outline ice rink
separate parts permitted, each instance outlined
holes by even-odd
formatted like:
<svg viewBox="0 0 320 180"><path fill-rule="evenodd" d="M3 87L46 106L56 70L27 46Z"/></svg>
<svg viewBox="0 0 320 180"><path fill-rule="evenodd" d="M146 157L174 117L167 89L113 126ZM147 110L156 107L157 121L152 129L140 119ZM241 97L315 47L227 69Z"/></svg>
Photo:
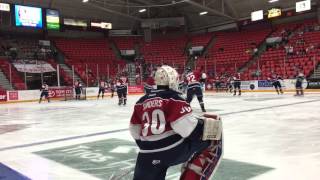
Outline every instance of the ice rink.
<svg viewBox="0 0 320 180"><path fill-rule="evenodd" d="M134 165L137 150L135 144L128 131L128 123L135 103L139 96L129 96L127 107L118 107L117 99L108 97L103 100L71 101L56 101L40 104L36 103L0 104L0 162L4 165L11 168L29 178L36 180L79 180L108 179L112 176L129 173L124 179L130 179L130 170ZM230 94L219 94L207 93L205 99L206 111L220 114L223 118L225 145L224 157L215 177L216 180L318 180L320 168L320 94L307 94L303 97L294 97L291 92L281 96L274 93L245 93L240 97L234 97ZM166 179L179 179L179 167L173 167L168 173ZM200 114L200 109L197 100L193 99L192 105L196 114Z"/></svg>

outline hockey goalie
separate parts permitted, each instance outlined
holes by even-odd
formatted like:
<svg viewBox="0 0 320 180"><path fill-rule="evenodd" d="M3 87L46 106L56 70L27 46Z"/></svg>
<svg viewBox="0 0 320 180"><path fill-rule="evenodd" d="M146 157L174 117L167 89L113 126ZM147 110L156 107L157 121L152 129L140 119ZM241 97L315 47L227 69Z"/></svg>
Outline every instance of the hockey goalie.
<svg viewBox="0 0 320 180"><path fill-rule="evenodd" d="M155 72L155 82L158 88L139 99L134 108L130 123L130 132L140 150L139 151L134 172L134 180L164 180L168 168L183 163L180 180L207 180L212 178L222 158L223 145L222 134L222 123L220 118L216 115L208 113L204 114L199 117L194 115L190 106L177 90L179 82L177 71L169 66L162 66Z"/></svg>

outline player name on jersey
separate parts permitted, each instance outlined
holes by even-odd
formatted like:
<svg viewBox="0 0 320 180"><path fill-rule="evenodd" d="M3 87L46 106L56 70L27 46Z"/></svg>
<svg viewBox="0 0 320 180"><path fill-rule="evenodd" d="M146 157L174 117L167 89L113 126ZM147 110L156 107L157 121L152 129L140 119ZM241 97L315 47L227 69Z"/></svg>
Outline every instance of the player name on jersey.
<svg viewBox="0 0 320 180"><path fill-rule="evenodd" d="M163 105L163 101L161 100L151 100L153 101L149 101L143 104L143 110L145 110L149 108L153 108L162 107Z"/></svg>

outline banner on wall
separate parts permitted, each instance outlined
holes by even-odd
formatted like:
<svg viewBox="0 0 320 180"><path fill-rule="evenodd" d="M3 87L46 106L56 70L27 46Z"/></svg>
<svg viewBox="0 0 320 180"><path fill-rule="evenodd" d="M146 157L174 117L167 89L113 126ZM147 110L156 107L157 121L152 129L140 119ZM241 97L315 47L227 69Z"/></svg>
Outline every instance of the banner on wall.
<svg viewBox="0 0 320 180"><path fill-rule="evenodd" d="M271 89L273 89L273 86L271 81L263 80L258 80L258 89L266 90ZM283 83L280 84L283 85Z"/></svg>
<svg viewBox="0 0 320 180"><path fill-rule="evenodd" d="M258 81L241 81L241 89L244 90L257 90L258 88ZM209 83L206 83L206 90L214 90L215 88L215 83L213 82ZM225 89L223 88L227 88L226 85L227 84L222 83L221 84L220 88Z"/></svg>
<svg viewBox="0 0 320 180"><path fill-rule="evenodd" d="M15 101L19 100L19 92L17 91L7 91L7 100L10 101Z"/></svg>
<svg viewBox="0 0 320 180"><path fill-rule="evenodd" d="M51 65L47 63L35 64L27 64L17 63L13 63L13 64L15 67L19 72L34 73L39 73L54 72L56 71Z"/></svg>
<svg viewBox="0 0 320 180"><path fill-rule="evenodd" d="M87 87L86 89L86 93L87 97L96 96L97 96L98 92L99 92L99 88L97 87ZM106 89L105 92L106 93L110 92L109 89Z"/></svg>
<svg viewBox="0 0 320 180"><path fill-rule="evenodd" d="M252 81L241 81L241 89L244 90L274 90L274 88L271 81L265 80L256 80ZM295 88L296 80L294 79L285 79L281 81L280 81L282 88L288 90L294 90ZM316 80L307 82L305 79L303 83L303 88L306 89L307 87L311 89L320 89L320 79ZM215 88L215 84L211 82L212 83L206 83L206 90L214 90ZM221 84L221 87L219 88L226 88L225 85L226 84Z"/></svg>
<svg viewBox="0 0 320 180"><path fill-rule="evenodd" d="M282 84L285 90L286 88L288 91L288 89L292 90L295 89L296 81L296 79L285 79ZM304 80L302 86L305 90L306 89L308 85L308 84L307 80Z"/></svg>
<svg viewBox="0 0 320 180"><path fill-rule="evenodd" d="M38 100L40 96L41 92L42 91L36 90L22 90L20 91L7 91L7 101L29 101ZM53 87L49 89L49 97L52 98L65 98L65 96L70 97L72 97L74 93L74 91L72 87L60 87L55 88Z"/></svg>
<svg viewBox="0 0 320 180"><path fill-rule="evenodd" d="M8 101L7 100L7 95L6 91L0 91L0 102Z"/></svg>
<svg viewBox="0 0 320 180"><path fill-rule="evenodd" d="M144 93L144 88L141 84L140 86L129 86L128 89L128 93Z"/></svg>
<svg viewBox="0 0 320 180"><path fill-rule="evenodd" d="M49 91L49 97L52 98L62 98L66 96L68 97L73 96L74 90L73 92L73 88L69 87L71 88L67 87L69 88L50 88Z"/></svg>
<svg viewBox="0 0 320 180"><path fill-rule="evenodd" d="M241 89L246 90L257 90L258 88L258 82L256 81L242 81L241 84Z"/></svg>
<svg viewBox="0 0 320 180"><path fill-rule="evenodd" d="M310 79L308 82L307 90L308 89L320 89L320 79Z"/></svg>
<svg viewBox="0 0 320 180"><path fill-rule="evenodd" d="M288 90L293 90L295 89L296 79L285 79L281 81L280 81L282 88ZM263 80L259 80L258 83L258 90L273 90L274 88L271 81ZM306 89L308 85L308 83L305 79L303 82L303 88Z"/></svg>

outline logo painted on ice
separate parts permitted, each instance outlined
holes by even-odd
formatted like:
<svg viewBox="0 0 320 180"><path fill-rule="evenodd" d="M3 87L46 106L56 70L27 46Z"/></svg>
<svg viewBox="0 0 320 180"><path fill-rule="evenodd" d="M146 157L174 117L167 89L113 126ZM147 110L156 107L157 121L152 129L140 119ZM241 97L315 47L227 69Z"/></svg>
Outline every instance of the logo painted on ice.
<svg viewBox="0 0 320 180"><path fill-rule="evenodd" d="M188 113L192 111L191 107L184 107L186 106L182 107L181 111L179 112L182 114L188 112Z"/></svg>
<svg viewBox="0 0 320 180"><path fill-rule="evenodd" d="M100 150L91 149L91 147L82 145L79 146L60 150L60 151L70 155L71 156L75 156L83 159L87 159L91 161L92 162L97 162L95 163L104 162L108 160L108 159L112 159L114 158L110 156L106 156L101 153L99 153Z"/></svg>

